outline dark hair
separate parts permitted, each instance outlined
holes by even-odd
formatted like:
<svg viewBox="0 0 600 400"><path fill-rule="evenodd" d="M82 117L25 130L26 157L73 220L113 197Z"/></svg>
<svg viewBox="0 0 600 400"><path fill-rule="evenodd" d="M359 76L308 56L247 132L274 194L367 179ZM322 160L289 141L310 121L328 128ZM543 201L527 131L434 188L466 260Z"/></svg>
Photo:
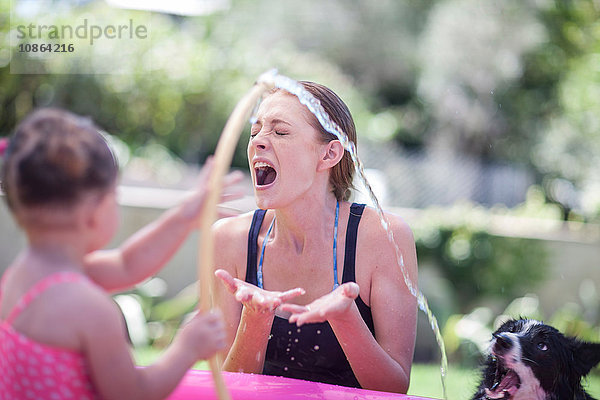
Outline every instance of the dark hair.
<svg viewBox="0 0 600 400"><path fill-rule="evenodd" d="M345 103L330 89L323 85L317 83L306 81L298 82L311 94L320 101L321 105L328 114L331 120L336 123L347 136L349 140L357 144L357 138L355 125L351 114ZM350 154L344 150L344 155L338 164L333 167L331 171L329 180L335 196L339 200L349 200L355 168ZM311 114L311 125L321 133L324 141L327 142L338 139L335 135L325 130L315 116Z"/></svg>
<svg viewBox="0 0 600 400"><path fill-rule="evenodd" d="M59 109L40 109L27 116L17 127L8 146L2 167L1 182L8 206L14 211L22 207L50 205L71 206L79 200L82 195L91 191L108 189L115 181L118 174L118 165L106 141L97 128L90 120Z"/></svg>

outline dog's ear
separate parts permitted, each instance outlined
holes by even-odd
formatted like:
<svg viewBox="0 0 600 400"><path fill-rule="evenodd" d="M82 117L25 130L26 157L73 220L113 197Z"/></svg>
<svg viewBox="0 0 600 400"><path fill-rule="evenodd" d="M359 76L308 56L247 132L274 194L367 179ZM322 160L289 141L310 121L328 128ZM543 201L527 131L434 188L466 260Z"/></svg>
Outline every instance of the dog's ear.
<svg viewBox="0 0 600 400"><path fill-rule="evenodd" d="M594 366L596 366L600 361L600 343L593 343L585 342L573 339L572 346L573 344L573 356L580 376L586 376Z"/></svg>

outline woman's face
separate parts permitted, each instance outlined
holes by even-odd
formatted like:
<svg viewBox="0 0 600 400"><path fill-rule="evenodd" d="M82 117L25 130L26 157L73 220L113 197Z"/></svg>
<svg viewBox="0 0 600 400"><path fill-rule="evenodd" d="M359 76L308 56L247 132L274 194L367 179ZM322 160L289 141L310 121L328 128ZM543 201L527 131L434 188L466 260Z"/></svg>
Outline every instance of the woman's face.
<svg viewBox="0 0 600 400"><path fill-rule="evenodd" d="M253 181L256 201L258 206L263 209L284 207L306 193L313 185L317 172L318 162L326 144L318 140L320 133L309 123L311 116L309 111L300 103L296 97L282 90L270 95L261 103L257 115L257 121L251 126L251 135L248 145L248 159Z"/></svg>

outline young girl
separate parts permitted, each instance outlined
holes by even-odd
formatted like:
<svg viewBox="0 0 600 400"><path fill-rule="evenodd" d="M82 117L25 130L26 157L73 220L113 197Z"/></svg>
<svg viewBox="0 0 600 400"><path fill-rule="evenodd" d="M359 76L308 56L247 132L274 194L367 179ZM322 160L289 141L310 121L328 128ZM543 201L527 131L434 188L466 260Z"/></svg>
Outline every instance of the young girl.
<svg viewBox="0 0 600 400"><path fill-rule="evenodd" d="M172 344L155 364L146 368L136 368L129 352L125 326L120 311L105 291L129 287L160 269L194 227L201 209L205 193L201 187L185 201L139 232L115 250L99 251L113 237L118 225L118 208L116 200L117 164L107 144L94 125L88 120L60 110L37 110L19 125L6 150L1 179L6 201L15 219L27 236L28 244L2 277L0 285L0 399L59 399L66 398L89 399L162 399L171 392L185 373L197 360L207 358L223 347L225 334L221 316L214 313L200 313L181 329ZM225 185L229 186L239 178L228 176ZM202 174L204 184L210 166Z"/></svg>

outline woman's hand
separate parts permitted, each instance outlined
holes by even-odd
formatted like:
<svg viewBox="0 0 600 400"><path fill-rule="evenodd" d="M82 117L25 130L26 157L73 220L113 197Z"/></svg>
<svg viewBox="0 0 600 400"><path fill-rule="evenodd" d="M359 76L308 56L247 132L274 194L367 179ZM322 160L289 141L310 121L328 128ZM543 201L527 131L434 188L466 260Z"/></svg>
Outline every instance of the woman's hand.
<svg viewBox="0 0 600 400"><path fill-rule="evenodd" d="M234 295L237 301L241 303L247 308L255 312L264 313L274 313L275 309L281 305L286 301L305 293L305 290L301 288L292 289L284 292L272 291L261 289L253 285L233 277L226 271L222 269L217 269L215 274L223 283L230 293Z"/></svg>
<svg viewBox="0 0 600 400"><path fill-rule="evenodd" d="M316 323L343 317L359 294L359 286L353 282L348 282L339 286L331 292L319 298L305 306L288 303L281 305L280 309L291 313L289 320L290 324L295 322L299 326L308 323Z"/></svg>

